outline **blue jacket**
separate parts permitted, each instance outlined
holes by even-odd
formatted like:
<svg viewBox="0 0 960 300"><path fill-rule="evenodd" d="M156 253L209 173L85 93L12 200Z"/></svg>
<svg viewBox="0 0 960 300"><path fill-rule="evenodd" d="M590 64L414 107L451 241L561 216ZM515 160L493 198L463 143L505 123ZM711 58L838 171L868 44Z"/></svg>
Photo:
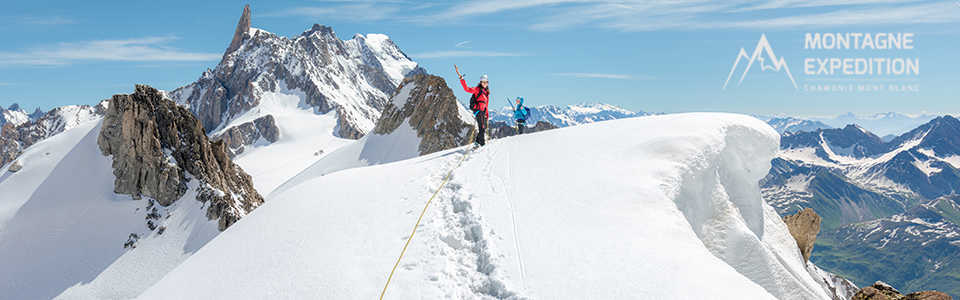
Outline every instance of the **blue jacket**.
<svg viewBox="0 0 960 300"><path fill-rule="evenodd" d="M514 118L517 120L526 120L529 116L530 113L529 108L524 107L523 104L523 99L522 97L518 99L520 99L520 103L518 104L514 110Z"/></svg>

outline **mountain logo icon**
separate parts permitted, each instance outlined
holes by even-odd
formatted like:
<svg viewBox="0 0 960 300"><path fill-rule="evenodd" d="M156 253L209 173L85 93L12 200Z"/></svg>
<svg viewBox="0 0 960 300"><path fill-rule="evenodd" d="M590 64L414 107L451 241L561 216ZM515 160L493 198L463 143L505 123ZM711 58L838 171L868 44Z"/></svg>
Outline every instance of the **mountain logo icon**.
<svg viewBox="0 0 960 300"><path fill-rule="evenodd" d="M765 34L762 34L752 55L748 55L744 48L741 48L724 84L722 89L725 90L742 59L747 61L747 66L743 71L737 84L739 86L743 81L751 69L755 62L757 62L762 72L768 71L785 72L795 88L799 89L783 57L777 57L766 37Z"/></svg>

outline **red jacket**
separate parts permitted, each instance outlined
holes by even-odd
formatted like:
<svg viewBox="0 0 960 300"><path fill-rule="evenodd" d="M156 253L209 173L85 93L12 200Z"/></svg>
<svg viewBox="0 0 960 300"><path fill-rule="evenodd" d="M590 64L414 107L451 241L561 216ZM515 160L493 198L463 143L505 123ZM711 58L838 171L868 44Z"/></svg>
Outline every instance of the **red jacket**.
<svg viewBox="0 0 960 300"><path fill-rule="evenodd" d="M480 111L482 111L488 118L488 112L487 108L488 106L489 88L483 93L477 96L478 107ZM464 79L460 79L460 82L465 92L467 92L473 95L479 93L480 88L476 87L468 87Z"/></svg>

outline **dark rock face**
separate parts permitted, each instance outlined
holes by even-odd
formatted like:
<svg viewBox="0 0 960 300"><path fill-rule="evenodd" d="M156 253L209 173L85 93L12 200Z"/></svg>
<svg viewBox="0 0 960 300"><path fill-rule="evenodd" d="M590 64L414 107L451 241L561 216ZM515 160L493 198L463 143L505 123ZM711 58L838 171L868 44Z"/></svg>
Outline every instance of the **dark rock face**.
<svg viewBox="0 0 960 300"><path fill-rule="evenodd" d="M224 142L210 142L200 121L187 110L164 98L156 89L143 85L137 85L134 93L129 95L114 95L104 118L98 142L103 155L112 155L115 180L115 193L144 196L154 199L163 206L168 206L182 197L188 191L188 181L198 180L196 199L207 204L207 218L219 220L219 229L223 230L264 202L263 198L253 187L251 177L229 159Z"/></svg>
<svg viewBox="0 0 960 300"><path fill-rule="evenodd" d="M42 117L47 113L45 112L39 108L36 108L36 110L28 116L33 120L38 119Z"/></svg>
<svg viewBox="0 0 960 300"><path fill-rule="evenodd" d="M517 135L515 123L511 124L504 122L494 122L489 125L489 133L492 138L500 138ZM548 130L558 128L557 126L545 121L538 121L533 127L527 126L524 130L524 134Z"/></svg>
<svg viewBox="0 0 960 300"><path fill-rule="evenodd" d="M280 133L273 115L267 115L248 122L230 128L221 134L212 138L212 140L219 140L226 144L231 158L239 154L243 153L245 146L251 145L255 143L261 138L268 142L272 143L278 141Z"/></svg>
<svg viewBox="0 0 960 300"><path fill-rule="evenodd" d="M812 208L807 208L795 214L783 217L783 221L787 226L789 231L796 241L798 246L805 261L808 261L813 250L816 237L820 230L821 219Z"/></svg>
<svg viewBox="0 0 960 300"><path fill-rule="evenodd" d="M374 134L384 135L392 133L406 122L416 133L420 139L419 152L423 155L472 143L472 134L475 130L475 125L469 114L458 102L453 92L447 85L443 78L431 75L414 75L404 79L393 98L386 106L379 121L373 130Z"/></svg>
<svg viewBox="0 0 960 300"><path fill-rule="evenodd" d="M905 295L901 294L898 290L883 282L877 281L874 285L866 287L857 292L853 297L852 300L950 300L953 298L944 293L936 291L925 291L912 293Z"/></svg>

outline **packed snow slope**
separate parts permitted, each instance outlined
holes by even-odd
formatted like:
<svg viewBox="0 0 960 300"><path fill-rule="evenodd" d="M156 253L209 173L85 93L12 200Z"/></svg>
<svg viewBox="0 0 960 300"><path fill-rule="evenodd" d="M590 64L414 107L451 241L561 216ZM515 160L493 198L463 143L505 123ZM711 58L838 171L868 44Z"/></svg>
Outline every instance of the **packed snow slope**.
<svg viewBox="0 0 960 300"><path fill-rule="evenodd" d="M101 121L96 120L81 123L73 128L37 143L26 150L19 160L23 162L23 169L15 174L0 168L0 281L0 299L49 299L58 296L65 299L125 299L137 296L217 234L217 223L206 218L201 203L195 200L196 179L182 201L156 211L159 215L158 225L166 228L161 234L147 229L145 222L150 206L148 200L133 200L130 196L113 194L114 179L110 158L101 154L97 142ZM128 241L135 241L135 248L124 247Z"/></svg>
<svg viewBox="0 0 960 300"><path fill-rule="evenodd" d="M778 147L778 134L762 121L743 115L696 113L613 120L496 140L475 151L463 147L397 162L343 170L277 188L264 205L215 238L141 295L143 299L272 298L330 299L376 299L422 208L445 174L465 158L431 204L385 294L388 299L441 299L529 298L538 299L770 299L826 299L830 298L806 269L797 246L776 212L761 199L758 182L767 172Z"/></svg>

